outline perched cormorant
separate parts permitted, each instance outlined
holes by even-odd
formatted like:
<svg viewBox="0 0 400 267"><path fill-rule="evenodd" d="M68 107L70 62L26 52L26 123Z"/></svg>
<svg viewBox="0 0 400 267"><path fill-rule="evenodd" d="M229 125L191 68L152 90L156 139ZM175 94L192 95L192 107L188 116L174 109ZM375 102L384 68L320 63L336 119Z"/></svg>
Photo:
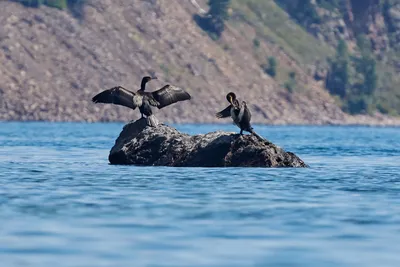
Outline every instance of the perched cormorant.
<svg viewBox="0 0 400 267"><path fill-rule="evenodd" d="M233 92L227 94L226 98L230 104L230 105L220 112L216 113L216 118L222 118L231 117L236 125L240 128L240 136L245 131L249 132L256 136L260 139L265 140L255 132L252 127L250 122L251 120L251 113L245 101L243 101L240 103Z"/></svg>
<svg viewBox="0 0 400 267"><path fill-rule="evenodd" d="M191 99L191 96L187 92L180 88L170 85L166 85L160 89L152 92L145 92L146 83L153 79L157 79L157 77L152 77L146 76L142 78L141 87L137 92L133 92L121 86L117 86L102 92L93 97L92 100L95 103L110 103L127 107L134 109L138 106L141 113L142 119L146 114L148 124L151 126L158 126L158 121L152 112L151 105L160 109L164 107L177 102Z"/></svg>

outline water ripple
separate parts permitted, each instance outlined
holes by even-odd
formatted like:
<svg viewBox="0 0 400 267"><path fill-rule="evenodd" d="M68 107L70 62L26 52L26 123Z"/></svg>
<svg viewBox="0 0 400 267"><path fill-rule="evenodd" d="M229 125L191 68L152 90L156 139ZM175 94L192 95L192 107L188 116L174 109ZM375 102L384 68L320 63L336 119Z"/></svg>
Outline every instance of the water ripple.
<svg viewBox="0 0 400 267"><path fill-rule="evenodd" d="M108 152L122 128L123 124L25 123L0 123L0 262L6 267L21 266L146 266L400 266L398 243L400 236L400 128L336 127L308 127L254 126L258 132L282 147L297 154L312 167L307 169L213 168L185 168L112 166L107 163ZM221 128L232 131L236 130L232 125L177 125L179 129L192 133L207 132Z"/></svg>

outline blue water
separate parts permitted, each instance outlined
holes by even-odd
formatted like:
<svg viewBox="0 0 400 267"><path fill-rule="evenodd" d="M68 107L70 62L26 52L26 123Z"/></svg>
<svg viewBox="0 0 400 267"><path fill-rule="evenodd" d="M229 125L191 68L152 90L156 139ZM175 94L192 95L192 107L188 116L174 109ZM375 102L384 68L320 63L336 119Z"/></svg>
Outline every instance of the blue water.
<svg viewBox="0 0 400 267"><path fill-rule="evenodd" d="M108 165L108 152L122 128L123 124L35 123L0 123L0 267L24 266L57 267L72 266L265 266L400 266L400 128L336 127L291 127L255 126L258 132L280 146L299 155L312 168L306 169L221 168L182 168L115 166ZM236 131L233 125L177 125L177 129L190 133L203 133L219 129Z"/></svg>

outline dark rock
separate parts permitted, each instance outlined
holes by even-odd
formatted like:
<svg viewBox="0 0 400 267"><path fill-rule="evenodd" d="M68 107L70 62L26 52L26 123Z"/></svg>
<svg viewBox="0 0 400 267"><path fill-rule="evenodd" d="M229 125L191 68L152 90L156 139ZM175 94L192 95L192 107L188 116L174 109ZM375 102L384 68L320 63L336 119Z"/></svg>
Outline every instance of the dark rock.
<svg viewBox="0 0 400 267"><path fill-rule="evenodd" d="M261 140L253 135L242 135L220 131L191 136L180 132L170 126L162 125L155 127L147 127L145 119L140 119L124 126L123 130L117 140L114 146L110 151L109 160L111 164L127 164L147 166L203 167L308 167L301 159L291 152L286 152L282 149L266 140Z"/></svg>

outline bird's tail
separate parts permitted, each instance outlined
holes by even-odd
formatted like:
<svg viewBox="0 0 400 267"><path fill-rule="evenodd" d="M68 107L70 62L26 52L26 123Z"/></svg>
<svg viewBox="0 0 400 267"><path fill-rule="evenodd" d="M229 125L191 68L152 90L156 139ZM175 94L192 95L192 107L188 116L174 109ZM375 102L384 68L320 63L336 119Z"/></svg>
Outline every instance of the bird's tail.
<svg viewBox="0 0 400 267"><path fill-rule="evenodd" d="M151 115L147 117L147 124L152 127L155 127L159 125L159 121L158 120L154 115Z"/></svg>
<svg viewBox="0 0 400 267"><path fill-rule="evenodd" d="M257 137L260 141L265 141L267 140L255 132L253 128L252 129L251 127L249 132L253 135Z"/></svg>

